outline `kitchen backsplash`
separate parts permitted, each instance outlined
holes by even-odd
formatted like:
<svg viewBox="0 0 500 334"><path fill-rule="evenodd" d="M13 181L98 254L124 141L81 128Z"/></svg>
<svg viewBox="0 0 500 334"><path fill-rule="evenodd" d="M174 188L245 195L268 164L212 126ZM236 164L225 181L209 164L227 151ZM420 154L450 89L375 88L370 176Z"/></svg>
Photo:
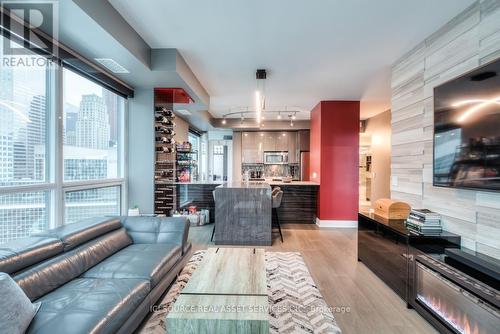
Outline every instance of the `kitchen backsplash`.
<svg viewBox="0 0 500 334"><path fill-rule="evenodd" d="M254 175L261 173L260 174L262 178L281 177L286 177L291 176L295 180L300 180L300 171L299 164L278 164L274 165L268 164L242 164L242 175L247 171L251 174L253 170Z"/></svg>

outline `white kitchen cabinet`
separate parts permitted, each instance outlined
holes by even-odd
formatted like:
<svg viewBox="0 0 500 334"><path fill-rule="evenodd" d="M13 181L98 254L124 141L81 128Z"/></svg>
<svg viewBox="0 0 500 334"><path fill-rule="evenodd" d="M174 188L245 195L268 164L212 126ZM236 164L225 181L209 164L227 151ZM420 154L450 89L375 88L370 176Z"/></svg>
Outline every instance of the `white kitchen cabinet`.
<svg viewBox="0 0 500 334"><path fill-rule="evenodd" d="M243 132L242 137L242 163L263 163L264 138L259 132Z"/></svg>
<svg viewBox="0 0 500 334"><path fill-rule="evenodd" d="M289 146L288 143L288 138L290 134L290 132L282 131L284 132L275 132L275 150L278 151L288 151Z"/></svg>
<svg viewBox="0 0 500 334"><path fill-rule="evenodd" d="M299 145L298 149L302 152L306 151L310 151L310 131L308 130L301 130L298 132L299 140L298 138Z"/></svg>
<svg viewBox="0 0 500 334"><path fill-rule="evenodd" d="M289 163L299 163L301 147L299 142L300 134L296 131L263 131L259 132L242 132L242 163L263 163L263 153L277 151L288 152ZM302 144L307 144L303 146L308 148L308 144L303 141Z"/></svg>
<svg viewBox="0 0 500 334"><path fill-rule="evenodd" d="M287 142L288 148L287 146L289 161L289 163L299 163L300 157L300 153L298 149L298 137L297 132L288 132L287 135Z"/></svg>
<svg viewBox="0 0 500 334"><path fill-rule="evenodd" d="M263 149L268 152L271 151L276 151L276 136L275 132L261 132L262 135L264 140L263 144L264 148Z"/></svg>

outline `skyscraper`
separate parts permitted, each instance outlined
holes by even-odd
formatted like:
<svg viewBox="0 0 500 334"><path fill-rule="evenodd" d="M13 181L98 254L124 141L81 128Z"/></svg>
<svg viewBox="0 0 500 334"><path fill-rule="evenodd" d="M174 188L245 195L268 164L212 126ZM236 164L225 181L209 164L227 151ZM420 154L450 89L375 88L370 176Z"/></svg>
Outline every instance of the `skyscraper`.
<svg viewBox="0 0 500 334"><path fill-rule="evenodd" d="M9 103L13 98L13 72L12 68L2 66L0 69L0 144L0 184L5 184L12 180L14 175L13 160L14 131L12 111L9 109L10 103ZM2 50L0 50L0 56L2 56ZM0 42L0 48L3 46Z"/></svg>
<svg viewBox="0 0 500 334"><path fill-rule="evenodd" d="M46 142L47 117L46 116L46 97L42 95L35 95L30 103L29 118L30 120L27 124L27 138L28 144L27 155L29 160L29 164L31 176L34 180L39 181L45 180Z"/></svg>
<svg viewBox="0 0 500 334"><path fill-rule="evenodd" d="M118 137L117 128L118 124L117 123L118 119L117 115L118 111L118 96L115 94L104 88L102 88L102 95L105 103L109 118L110 130L110 137L111 145L117 144Z"/></svg>
<svg viewBox="0 0 500 334"><path fill-rule="evenodd" d="M31 99L28 115L28 119L19 128L16 134L13 146L14 179L21 181L43 181L45 178L45 170L44 165L45 161L46 125L46 98L42 95L36 95ZM37 156L35 159L35 151L37 151Z"/></svg>
<svg viewBox="0 0 500 334"><path fill-rule="evenodd" d="M13 144L13 164L14 172L13 176L15 180L22 180L33 179L30 175L32 168L30 170L30 163L28 153L28 147L29 145L27 137L27 131L26 126L21 126L15 133Z"/></svg>
<svg viewBox="0 0 500 334"><path fill-rule="evenodd" d="M78 118L78 114L79 108L69 103L65 103L64 108L64 137L63 141L65 145L69 145L76 146L76 123Z"/></svg>
<svg viewBox="0 0 500 334"><path fill-rule="evenodd" d="M83 95L80 104L79 114L76 124L76 145L82 147L97 149L106 149L109 147L110 137L110 133L109 116L104 103L104 99L94 94Z"/></svg>

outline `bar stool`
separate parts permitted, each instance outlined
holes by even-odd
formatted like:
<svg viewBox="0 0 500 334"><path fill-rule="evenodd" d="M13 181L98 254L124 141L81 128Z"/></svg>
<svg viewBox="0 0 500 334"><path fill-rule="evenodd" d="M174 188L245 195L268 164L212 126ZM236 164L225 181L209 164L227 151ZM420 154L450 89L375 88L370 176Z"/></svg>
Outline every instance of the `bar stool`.
<svg viewBox="0 0 500 334"><path fill-rule="evenodd" d="M281 191L281 188L278 186L277 186L273 188L272 191L272 196L273 196L279 191Z"/></svg>
<svg viewBox="0 0 500 334"><path fill-rule="evenodd" d="M278 228L281 240L281 242L283 242L283 238L277 210L281 205L283 195L283 191L278 187L277 187L273 189L272 198L272 215L274 219L273 220L273 226ZM278 188L277 192L275 189Z"/></svg>

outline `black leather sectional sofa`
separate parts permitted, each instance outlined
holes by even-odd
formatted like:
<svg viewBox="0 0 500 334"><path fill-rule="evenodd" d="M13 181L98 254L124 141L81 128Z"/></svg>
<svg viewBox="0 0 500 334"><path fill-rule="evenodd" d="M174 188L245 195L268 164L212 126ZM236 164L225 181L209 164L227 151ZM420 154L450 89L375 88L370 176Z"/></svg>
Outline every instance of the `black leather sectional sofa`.
<svg viewBox="0 0 500 334"><path fill-rule="evenodd" d="M41 307L29 327L27 333L132 333L143 320L154 304L166 290L187 261L191 245L187 242L189 223L183 218L149 217L101 217L87 220L57 228L28 238L15 240L9 243L0 245L0 272L9 273L33 302L41 302Z"/></svg>

